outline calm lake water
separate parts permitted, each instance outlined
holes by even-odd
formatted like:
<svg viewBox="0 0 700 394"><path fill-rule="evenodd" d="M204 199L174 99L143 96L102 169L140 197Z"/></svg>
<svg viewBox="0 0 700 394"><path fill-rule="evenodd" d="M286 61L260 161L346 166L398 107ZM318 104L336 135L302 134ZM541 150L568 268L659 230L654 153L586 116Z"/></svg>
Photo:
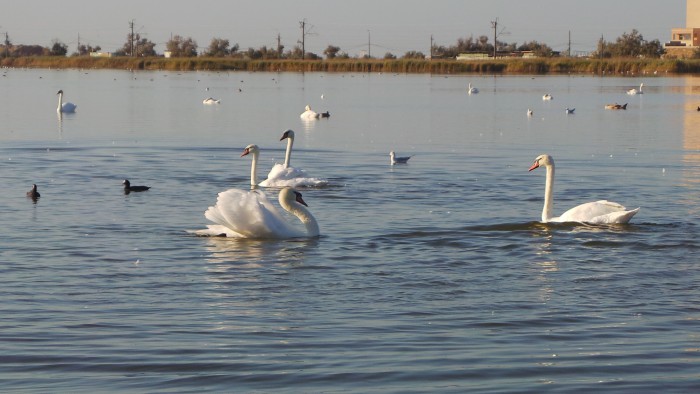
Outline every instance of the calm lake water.
<svg viewBox="0 0 700 394"><path fill-rule="evenodd" d="M378 74L162 72L5 69L0 77L0 221L0 296L0 391L39 393L150 392L322 392L326 393L535 392L697 392L700 388L700 258L698 239L700 180L700 78L645 75L636 77L562 76L447 76ZM189 233L208 224L203 214L223 189L248 187L250 159L239 157L246 144L259 144L262 176L284 156L283 130L296 130L293 164L330 181L327 187L302 190L323 236L311 240L259 241L196 237ZM603 227L539 224L544 192L545 170L527 171L536 155L549 153L556 159L555 214L586 201L609 199L641 210L628 225ZM79 109L59 118L55 110L59 88ZM304 124L298 116L308 104L332 117ZM124 178L153 187L145 193L123 194L121 183ZM388 151L414 156L407 165L389 166ZM34 182L42 196L36 203L24 195ZM629 103L626 111L604 110L604 104ZM625 90L644 84L644 95L627 96ZM219 106L202 105L203 98L221 98ZM476 96L465 93L469 82L481 90Z"/></svg>

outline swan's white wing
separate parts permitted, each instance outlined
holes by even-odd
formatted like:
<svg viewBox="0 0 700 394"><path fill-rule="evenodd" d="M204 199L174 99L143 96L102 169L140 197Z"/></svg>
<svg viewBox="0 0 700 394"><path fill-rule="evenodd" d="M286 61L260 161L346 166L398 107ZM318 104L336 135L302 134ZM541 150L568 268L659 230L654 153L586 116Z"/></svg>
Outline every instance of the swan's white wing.
<svg viewBox="0 0 700 394"><path fill-rule="evenodd" d="M629 222L632 218L639 210L641 208L637 208L632 210L626 211L628 210L622 211L612 212L608 214L599 216L588 222L594 224L625 224Z"/></svg>
<svg viewBox="0 0 700 394"><path fill-rule="evenodd" d="M629 211L623 206L617 203L604 200L585 203L568 210L559 217L552 220L559 222L577 222L595 224L605 224L626 223L638 212L639 208Z"/></svg>
<svg viewBox="0 0 700 394"><path fill-rule="evenodd" d="M208 208L204 216L219 226L209 226L210 235L225 234L232 237L255 238L290 238L304 236L303 232L295 228L284 218L276 207L270 203L262 191L246 191L238 189L230 189L219 193L216 205Z"/></svg>
<svg viewBox="0 0 700 394"><path fill-rule="evenodd" d="M317 112L310 110L308 110L300 114L300 118L305 119L312 119L319 118L319 114Z"/></svg>
<svg viewBox="0 0 700 394"><path fill-rule="evenodd" d="M283 164L275 164L269 173L267 179L260 183L260 186L265 187L284 187L288 186L292 187L311 186L321 186L327 184L327 180L317 178L309 177L305 170L293 167L284 168Z"/></svg>

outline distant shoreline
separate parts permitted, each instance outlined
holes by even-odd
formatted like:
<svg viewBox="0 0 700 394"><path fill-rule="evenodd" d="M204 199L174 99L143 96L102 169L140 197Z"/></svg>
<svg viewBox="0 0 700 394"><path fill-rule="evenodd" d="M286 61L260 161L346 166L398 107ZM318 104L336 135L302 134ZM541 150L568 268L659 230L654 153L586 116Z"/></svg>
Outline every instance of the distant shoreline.
<svg viewBox="0 0 700 394"><path fill-rule="evenodd" d="M344 59L322 60L254 60L223 58L170 58L156 57L142 58L120 57L105 58L83 57L18 57L0 59L0 67L7 68L84 69L94 69L188 71L235 71L258 72L354 72L365 73L374 72L397 73L464 74L524 74L529 75L562 74L634 75L643 74L689 74L700 73L700 59L647 59L625 58L603 59L571 58L564 57L527 59L517 58L505 58L462 61L438 59L429 60L421 59Z"/></svg>

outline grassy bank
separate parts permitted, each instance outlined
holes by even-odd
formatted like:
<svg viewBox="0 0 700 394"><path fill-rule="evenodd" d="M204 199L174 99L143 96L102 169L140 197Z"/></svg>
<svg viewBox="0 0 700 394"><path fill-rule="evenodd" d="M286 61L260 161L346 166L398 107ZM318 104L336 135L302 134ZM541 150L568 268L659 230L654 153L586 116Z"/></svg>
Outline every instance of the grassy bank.
<svg viewBox="0 0 700 394"><path fill-rule="evenodd" d="M373 59L305 60L250 60L223 58L130 58L126 57L104 58L76 57L23 57L0 59L0 66L15 68L57 68L189 71L205 70L218 71L313 72L363 72L457 74L475 73L480 74L619 74L652 72L681 74L700 73L700 60L654 59L598 59L564 58L536 59L506 58L467 61L402 59L389 60Z"/></svg>

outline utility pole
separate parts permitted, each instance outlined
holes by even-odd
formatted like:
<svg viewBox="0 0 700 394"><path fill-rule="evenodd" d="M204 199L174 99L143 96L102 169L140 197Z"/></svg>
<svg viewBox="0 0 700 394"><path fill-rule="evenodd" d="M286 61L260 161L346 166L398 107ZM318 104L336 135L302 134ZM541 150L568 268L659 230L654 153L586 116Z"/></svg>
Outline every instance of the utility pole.
<svg viewBox="0 0 700 394"><path fill-rule="evenodd" d="M313 25L307 28L306 24L307 26L306 19L303 20L299 22L299 23L302 30L302 40L298 43L301 43L302 47L302 60L305 59L305 39L306 35L309 35L314 34L311 30L313 29Z"/></svg>
<svg viewBox="0 0 700 394"><path fill-rule="evenodd" d="M305 19L299 22L302 30L302 38L301 42L302 46L302 60L306 59L305 58L305 39L306 33L305 29L306 21Z"/></svg>
<svg viewBox="0 0 700 394"><path fill-rule="evenodd" d="M497 56L497 32L498 18L496 18L495 21L491 21L492 26L494 30L494 43L493 58L495 59Z"/></svg>
<svg viewBox="0 0 700 394"><path fill-rule="evenodd" d="M430 56L431 61L433 57L433 36L431 33L430 40L430 48L429 50Z"/></svg>
<svg viewBox="0 0 700 394"><path fill-rule="evenodd" d="M132 57L135 57L134 48L134 20L132 19L129 24L130 26L131 31L130 38L130 52Z"/></svg>
<svg viewBox="0 0 700 394"><path fill-rule="evenodd" d="M371 33L369 29L368 30L368 58L371 58Z"/></svg>
<svg viewBox="0 0 700 394"><path fill-rule="evenodd" d="M569 29L568 40L568 57L571 57L571 32Z"/></svg>
<svg viewBox="0 0 700 394"><path fill-rule="evenodd" d="M4 43L5 45L5 49L4 54L6 59L9 55L10 46L10 42L8 32L5 32L5 39Z"/></svg>
<svg viewBox="0 0 700 394"><path fill-rule="evenodd" d="M277 38L277 50L278 58L280 59L282 58L282 54L281 37L280 33L278 33Z"/></svg>

